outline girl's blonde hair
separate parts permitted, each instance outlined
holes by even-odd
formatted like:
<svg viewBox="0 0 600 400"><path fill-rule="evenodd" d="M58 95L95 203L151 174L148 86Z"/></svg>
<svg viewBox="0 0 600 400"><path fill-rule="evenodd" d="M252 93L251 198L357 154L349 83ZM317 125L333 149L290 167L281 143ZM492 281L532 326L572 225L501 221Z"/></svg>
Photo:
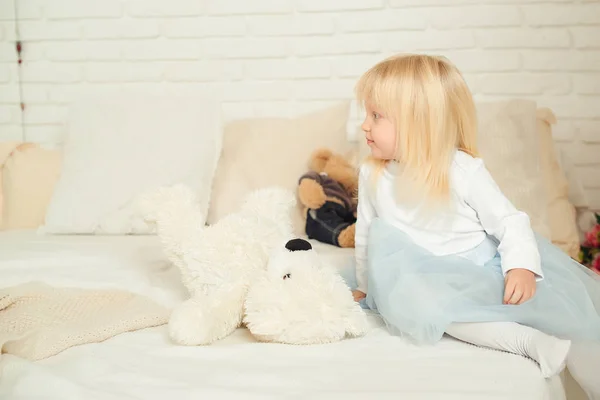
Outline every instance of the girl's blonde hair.
<svg viewBox="0 0 600 400"><path fill-rule="evenodd" d="M418 193L430 200L440 200L447 199L449 195L449 168L456 148L477 157L477 122L475 106L471 93L459 70L450 62L442 57L427 55L410 54L394 56L380 62L364 73L357 83L356 92L357 100L363 107L367 104L376 109L393 122L396 132L396 150L394 158L399 164L398 193ZM369 158L368 162L374 164L379 174L389 161ZM409 182L413 185L409 188L405 184Z"/></svg>

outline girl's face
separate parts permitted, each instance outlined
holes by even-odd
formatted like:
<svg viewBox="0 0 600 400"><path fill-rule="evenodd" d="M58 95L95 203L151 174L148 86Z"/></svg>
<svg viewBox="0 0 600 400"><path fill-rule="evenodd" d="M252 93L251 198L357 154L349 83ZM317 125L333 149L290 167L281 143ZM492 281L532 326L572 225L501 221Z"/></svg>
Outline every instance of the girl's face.
<svg viewBox="0 0 600 400"><path fill-rule="evenodd" d="M371 150L372 156L379 159L390 160L395 159L396 145L396 133L394 124L376 109L368 104L366 106L366 117L361 127L365 134L365 138Z"/></svg>

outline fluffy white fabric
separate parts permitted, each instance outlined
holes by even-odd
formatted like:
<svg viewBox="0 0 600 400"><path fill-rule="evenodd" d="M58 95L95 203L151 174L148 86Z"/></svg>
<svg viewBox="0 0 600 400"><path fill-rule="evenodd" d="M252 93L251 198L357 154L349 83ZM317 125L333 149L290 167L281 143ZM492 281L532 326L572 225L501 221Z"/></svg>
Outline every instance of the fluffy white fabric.
<svg viewBox="0 0 600 400"><path fill-rule="evenodd" d="M45 233L114 234L143 234L152 232L132 201L141 192L165 185L184 183L203 196L203 204L208 205L212 181L221 149L222 127L220 101L210 98L173 95L167 93L153 94L118 92L94 98L84 98L73 104L70 110L61 175L56 185L41 231Z"/></svg>
<svg viewBox="0 0 600 400"><path fill-rule="evenodd" d="M168 258L180 269L184 285L192 296L173 311L169 323L170 336L175 342L185 345L208 344L228 336L244 322L252 333L256 333L259 340L298 344L331 342L343 338L346 332L353 336L366 332L366 317L358 304L354 303L350 290L332 270L321 267L318 257L311 251L286 251L285 244L291 239L293 230L291 213L296 204L294 193L285 189L271 188L259 189L249 194L238 211L207 227L203 225L204 217L192 192L183 185L165 187L141 197L140 202L148 220L156 221L158 234Z"/></svg>

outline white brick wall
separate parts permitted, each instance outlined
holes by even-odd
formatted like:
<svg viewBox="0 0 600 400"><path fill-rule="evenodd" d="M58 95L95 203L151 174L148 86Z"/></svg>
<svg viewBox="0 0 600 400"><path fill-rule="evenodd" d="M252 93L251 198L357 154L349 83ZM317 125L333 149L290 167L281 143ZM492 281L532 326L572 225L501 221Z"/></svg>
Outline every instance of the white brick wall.
<svg viewBox="0 0 600 400"><path fill-rule="evenodd" d="M478 100L518 97L530 98L552 108L561 121L555 128L555 138L575 162L594 206L600 208L600 30L600 0L174 0L17 0L18 29L24 44L21 91L27 107L23 116L24 135L29 140L49 143L60 141L66 104L77 95L91 89L120 86L170 87L184 91L223 89L226 117L267 116L289 116L308 111L352 96L352 87L359 74L375 62L392 53L412 51L446 54L461 68ZM14 52L11 44L14 21L7 17L12 0L0 0L0 130L0 140L20 135Z"/></svg>
<svg viewBox="0 0 600 400"><path fill-rule="evenodd" d="M16 45L16 29L14 4L12 1L0 0L0 140L21 140L23 135L22 114L20 108L20 93Z"/></svg>

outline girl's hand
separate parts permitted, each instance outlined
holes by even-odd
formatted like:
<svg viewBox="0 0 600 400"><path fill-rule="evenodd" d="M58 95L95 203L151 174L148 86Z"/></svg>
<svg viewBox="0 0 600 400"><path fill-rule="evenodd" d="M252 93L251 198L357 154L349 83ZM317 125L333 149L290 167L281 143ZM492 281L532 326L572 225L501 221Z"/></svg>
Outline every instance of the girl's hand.
<svg viewBox="0 0 600 400"><path fill-rule="evenodd" d="M536 289L536 281L534 272L524 269L512 269L507 274L505 280L505 289L503 301L504 304L510 304L517 305L525 302L534 296Z"/></svg>
<svg viewBox="0 0 600 400"><path fill-rule="evenodd" d="M362 299L366 297L366 294L361 291L357 290L352 291L352 292L354 299L355 302L359 302Z"/></svg>

